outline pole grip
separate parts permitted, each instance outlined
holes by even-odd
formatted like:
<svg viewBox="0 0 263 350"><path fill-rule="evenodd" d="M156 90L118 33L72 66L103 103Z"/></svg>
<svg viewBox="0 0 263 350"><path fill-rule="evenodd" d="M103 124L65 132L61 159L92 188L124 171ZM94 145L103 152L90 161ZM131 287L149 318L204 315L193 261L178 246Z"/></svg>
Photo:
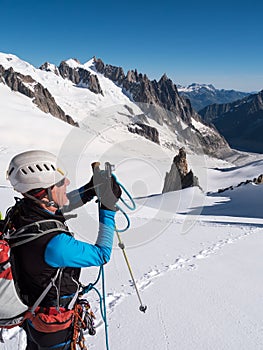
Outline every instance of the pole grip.
<svg viewBox="0 0 263 350"><path fill-rule="evenodd" d="M99 170L100 166L100 162L94 162L91 164L93 172L93 174L95 170Z"/></svg>

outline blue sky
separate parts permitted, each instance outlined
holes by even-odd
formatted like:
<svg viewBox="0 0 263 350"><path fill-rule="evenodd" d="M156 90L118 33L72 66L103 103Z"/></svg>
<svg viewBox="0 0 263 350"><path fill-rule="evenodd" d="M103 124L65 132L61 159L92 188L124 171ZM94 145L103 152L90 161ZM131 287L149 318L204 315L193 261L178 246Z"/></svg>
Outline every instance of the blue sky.
<svg viewBox="0 0 263 350"><path fill-rule="evenodd" d="M164 72L177 84L187 85L193 82L214 84L216 88L234 89L244 91L258 91L263 89L263 47L262 43L263 23L262 17L263 5L262 0L238 1L203 1L172 1L168 0L158 1L142 1L64 0L20 0L0 0L1 17L0 22L0 51L15 54L37 67L46 61L57 64L68 58L77 58L83 63L87 61L94 55L100 58L106 63L123 67L125 72L130 69L136 69L140 72L147 74L149 78L159 80Z"/></svg>

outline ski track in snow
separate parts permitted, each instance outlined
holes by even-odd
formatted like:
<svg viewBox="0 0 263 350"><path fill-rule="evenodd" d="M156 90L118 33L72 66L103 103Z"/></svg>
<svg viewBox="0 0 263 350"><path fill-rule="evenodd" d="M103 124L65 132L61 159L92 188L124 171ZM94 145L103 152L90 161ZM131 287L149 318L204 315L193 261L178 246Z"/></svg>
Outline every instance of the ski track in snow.
<svg viewBox="0 0 263 350"><path fill-rule="evenodd" d="M139 291L142 291L149 287L153 282L156 279L161 277L167 273L171 273L178 270L195 271L198 267L198 262L203 259L206 259L215 254L220 250L229 244L233 244L241 240L246 238L256 231L256 228L250 228L250 229L234 237L224 238L226 239L221 239L215 243L201 250L197 253L185 258L180 256L175 259L174 263L160 267L161 268L156 267L151 269L146 273L141 278L136 281ZM117 305L130 295L135 293L135 291L127 293L119 293L115 292L107 294L107 302L108 308L110 313L112 313ZM130 286L133 286L133 283L130 279ZM164 337L165 335L165 328L164 330Z"/></svg>

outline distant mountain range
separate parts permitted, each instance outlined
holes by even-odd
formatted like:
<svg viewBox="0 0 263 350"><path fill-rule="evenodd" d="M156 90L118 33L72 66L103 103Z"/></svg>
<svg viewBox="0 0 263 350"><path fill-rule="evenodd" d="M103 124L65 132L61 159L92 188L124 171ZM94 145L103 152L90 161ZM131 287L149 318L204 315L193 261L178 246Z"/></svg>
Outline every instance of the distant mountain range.
<svg viewBox="0 0 263 350"><path fill-rule="evenodd" d="M179 95L176 85L164 74L159 81L151 80L144 74L139 73L135 70L130 70L125 74L122 68L106 64L100 59L93 58L84 64L75 59L71 59L61 62L59 66L46 62L38 69L26 62L13 55L0 53L0 82L12 90L27 96L42 111L50 114L77 127L83 127L83 119L92 118L92 114L98 113L98 117L103 119L102 112L106 108L112 108L112 117L108 117L107 124L115 127L121 131L125 127L125 132L136 134L164 147L177 150L183 146L197 153L204 153L220 157L228 156L232 151L226 141L213 126L207 125L193 109L189 100ZM89 123L84 127L90 127Z"/></svg>
<svg viewBox="0 0 263 350"><path fill-rule="evenodd" d="M180 95L185 97L189 99L193 108L198 111L209 105L214 104L218 104L229 103L243 98L249 95L249 93L232 90L216 89L213 85L201 84L194 83L186 87L178 85L177 86L178 91Z"/></svg>
<svg viewBox="0 0 263 350"><path fill-rule="evenodd" d="M203 120L208 123L213 123L219 131L227 140L232 148L253 152L263 153L263 90L256 94L249 95L249 96L231 103L223 104L214 104L206 107L199 112Z"/></svg>
<svg viewBox="0 0 263 350"><path fill-rule="evenodd" d="M232 90L217 90L211 85L193 84L186 88L176 85L164 74L159 81L149 79L146 75L133 70L124 73L123 68L106 64L100 59L94 57L83 65L76 58L63 61L57 66L47 62L37 68L13 55L0 53L0 83L9 89L26 96L43 112L47 113L68 123L75 127L90 127L90 119L94 113L98 115L95 121L99 126L100 120L103 126L113 126L121 132L125 129L125 133L133 133L163 147L177 151L182 147L196 153L204 153L222 158L234 154L229 145L238 149L263 153L263 113L262 92L252 95ZM200 103L205 101L210 105L202 109L199 115L192 106L196 106L195 99ZM104 124L102 113L106 108L111 108L111 116L107 117ZM211 100L224 100L232 101L224 104L211 104Z"/></svg>

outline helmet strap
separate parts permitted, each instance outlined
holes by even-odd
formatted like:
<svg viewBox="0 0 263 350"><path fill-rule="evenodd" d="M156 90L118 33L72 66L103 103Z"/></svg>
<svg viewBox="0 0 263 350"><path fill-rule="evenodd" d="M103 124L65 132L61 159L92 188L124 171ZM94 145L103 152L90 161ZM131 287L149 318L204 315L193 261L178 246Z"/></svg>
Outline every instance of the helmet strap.
<svg viewBox="0 0 263 350"><path fill-rule="evenodd" d="M59 209L59 208L58 204L54 202L52 194L52 189L50 186L47 190L48 197L48 201L50 202L44 204L48 207L52 206L58 209Z"/></svg>
<svg viewBox="0 0 263 350"><path fill-rule="evenodd" d="M28 193L23 193L24 197L31 199L37 203L43 205L43 203L46 207L50 207L52 206L56 208L57 209L59 209L59 207L57 203L53 200L52 193L52 189L50 186L47 190L48 202L42 199L39 199L33 195L32 195Z"/></svg>

